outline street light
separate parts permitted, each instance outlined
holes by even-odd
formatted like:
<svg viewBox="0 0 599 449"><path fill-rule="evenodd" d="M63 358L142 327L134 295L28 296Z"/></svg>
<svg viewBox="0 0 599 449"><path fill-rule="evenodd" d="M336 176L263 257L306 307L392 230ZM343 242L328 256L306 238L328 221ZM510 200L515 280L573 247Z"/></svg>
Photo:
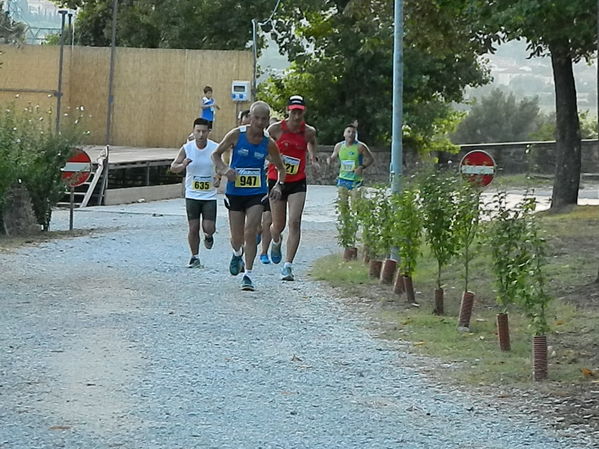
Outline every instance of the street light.
<svg viewBox="0 0 599 449"><path fill-rule="evenodd" d="M403 158L402 137L403 113L403 33L404 29L403 24L403 0L395 0L394 23L394 41L393 64L393 101L392 124L392 141L391 164L391 187L392 193L399 193L401 190L401 179Z"/></svg>
<svg viewBox="0 0 599 449"><path fill-rule="evenodd" d="M63 63L64 57L64 36L65 22L66 16L69 11L66 9L57 10L61 16L61 28L60 39L59 62L58 82L56 94L57 98L56 111L56 116L55 131L58 135L60 128L62 94Z"/></svg>

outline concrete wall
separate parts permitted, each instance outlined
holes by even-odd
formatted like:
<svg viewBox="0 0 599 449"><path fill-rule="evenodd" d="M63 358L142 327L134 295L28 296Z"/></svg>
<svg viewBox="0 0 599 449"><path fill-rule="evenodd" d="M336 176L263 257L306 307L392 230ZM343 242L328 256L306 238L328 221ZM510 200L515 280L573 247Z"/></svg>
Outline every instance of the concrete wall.
<svg viewBox="0 0 599 449"><path fill-rule="evenodd" d="M441 153L437 155L441 164L449 161L458 165L465 153L475 150L482 150L491 154L495 160L498 168L498 173L505 174L520 174L524 173L553 175L555 170L555 142L521 142L517 143L480 144L472 145L462 145L458 154ZM375 164L367 169L365 177L365 183L370 184L389 181L390 150L382 148L371 148L375 157ZM582 173L599 175L599 146L596 140L583 140L582 145ZM329 167L322 163L323 168L319 177L315 177L309 168L308 179L310 184L334 184L338 170L337 166ZM417 168L417 164L422 161L418 156L408 150L404 156L404 173L413 173ZM319 146L319 157L322 162L332 153L333 146Z"/></svg>
<svg viewBox="0 0 599 449"><path fill-rule="evenodd" d="M147 147L179 147L191 130L193 120L197 118L204 85L210 85L214 90L214 96L221 108L217 113L212 137L218 141L235 125L238 110L249 107L249 103L237 104L230 100L231 81L236 80L251 80L253 72L251 51L213 51L157 49L118 48L116 52L112 145ZM103 144L105 140L110 48L66 46L64 50L62 111L73 114L78 106L85 107L85 128L91 132L88 144ZM59 47L26 45L18 47L4 45L0 47L2 65L0 69L0 105L15 102L17 106L39 105L41 111L55 110L56 98L51 92L57 88L59 57ZM45 91L41 92L15 92L20 89Z"/></svg>

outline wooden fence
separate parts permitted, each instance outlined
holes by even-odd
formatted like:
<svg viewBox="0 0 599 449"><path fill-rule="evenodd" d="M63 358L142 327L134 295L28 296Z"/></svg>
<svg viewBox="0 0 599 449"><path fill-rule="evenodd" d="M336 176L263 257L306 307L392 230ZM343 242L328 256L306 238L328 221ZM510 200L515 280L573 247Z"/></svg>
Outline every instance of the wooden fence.
<svg viewBox="0 0 599 449"><path fill-rule="evenodd" d="M215 51L160 49L117 48L113 89L114 98L112 145L144 147L179 147L191 129L193 120L197 118L204 85L210 85L214 90L214 96L222 109L216 113L215 128L211 137L219 141L227 131L235 125L238 110L249 107L249 103L235 104L230 98L232 80L251 80L253 71L251 51ZM86 114L85 127L91 132L87 144L105 144L110 48L64 46L62 113L74 113L75 108L83 106ZM17 107L24 107L28 104L39 105L41 111L55 111L59 68L59 47L27 45L18 47L2 45L0 49L0 106L15 102Z"/></svg>

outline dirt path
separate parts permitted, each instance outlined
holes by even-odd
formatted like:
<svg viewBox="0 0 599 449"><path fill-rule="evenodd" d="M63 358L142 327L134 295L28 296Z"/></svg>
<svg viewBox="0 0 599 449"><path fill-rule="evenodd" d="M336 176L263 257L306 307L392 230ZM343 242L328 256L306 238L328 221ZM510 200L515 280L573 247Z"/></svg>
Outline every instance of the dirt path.
<svg viewBox="0 0 599 449"><path fill-rule="evenodd" d="M332 205L334 189L316 186L310 191L296 283L281 283L276 266L257 266L257 292L240 292L238 279L228 275L228 232L222 206L219 212L219 229L214 249L202 255L203 270L187 270L186 227L182 200L76 211L76 228L94 229L88 236L57 240L0 254L2 277L0 288L0 341L3 356L0 371L0 448L259 448L591 448L593 441L552 432L540 418L494 406L493 401L446 389L429 380L418 367L421 361L402 350L402 344L378 340L368 328L365 311L349 309L325 287L308 280L305 268L316 258L337 250ZM66 212L57 212L52 226L62 230L68 225Z"/></svg>

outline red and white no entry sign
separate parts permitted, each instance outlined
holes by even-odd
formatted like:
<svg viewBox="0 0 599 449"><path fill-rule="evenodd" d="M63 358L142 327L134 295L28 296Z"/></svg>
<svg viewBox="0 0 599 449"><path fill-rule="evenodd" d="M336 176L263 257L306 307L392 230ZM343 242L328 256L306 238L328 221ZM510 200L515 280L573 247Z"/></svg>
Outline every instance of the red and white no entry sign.
<svg viewBox="0 0 599 449"><path fill-rule="evenodd" d="M486 152L481 150L475 150L466 154L461 160L459 169L461 174L471 183L480 186L487 186L492 181L496 171L496 164L492 156Z"/></svg>
<svg viewBox="0 0 599 449"><path fill-rule="evenodd" d="M76 149L73 155L67 161L64 167L61 169L62 173L62 179L65 184L70 187L76 187L86 182L90 176L92 166L90 157L86 152L80 149Z"/></svg>

